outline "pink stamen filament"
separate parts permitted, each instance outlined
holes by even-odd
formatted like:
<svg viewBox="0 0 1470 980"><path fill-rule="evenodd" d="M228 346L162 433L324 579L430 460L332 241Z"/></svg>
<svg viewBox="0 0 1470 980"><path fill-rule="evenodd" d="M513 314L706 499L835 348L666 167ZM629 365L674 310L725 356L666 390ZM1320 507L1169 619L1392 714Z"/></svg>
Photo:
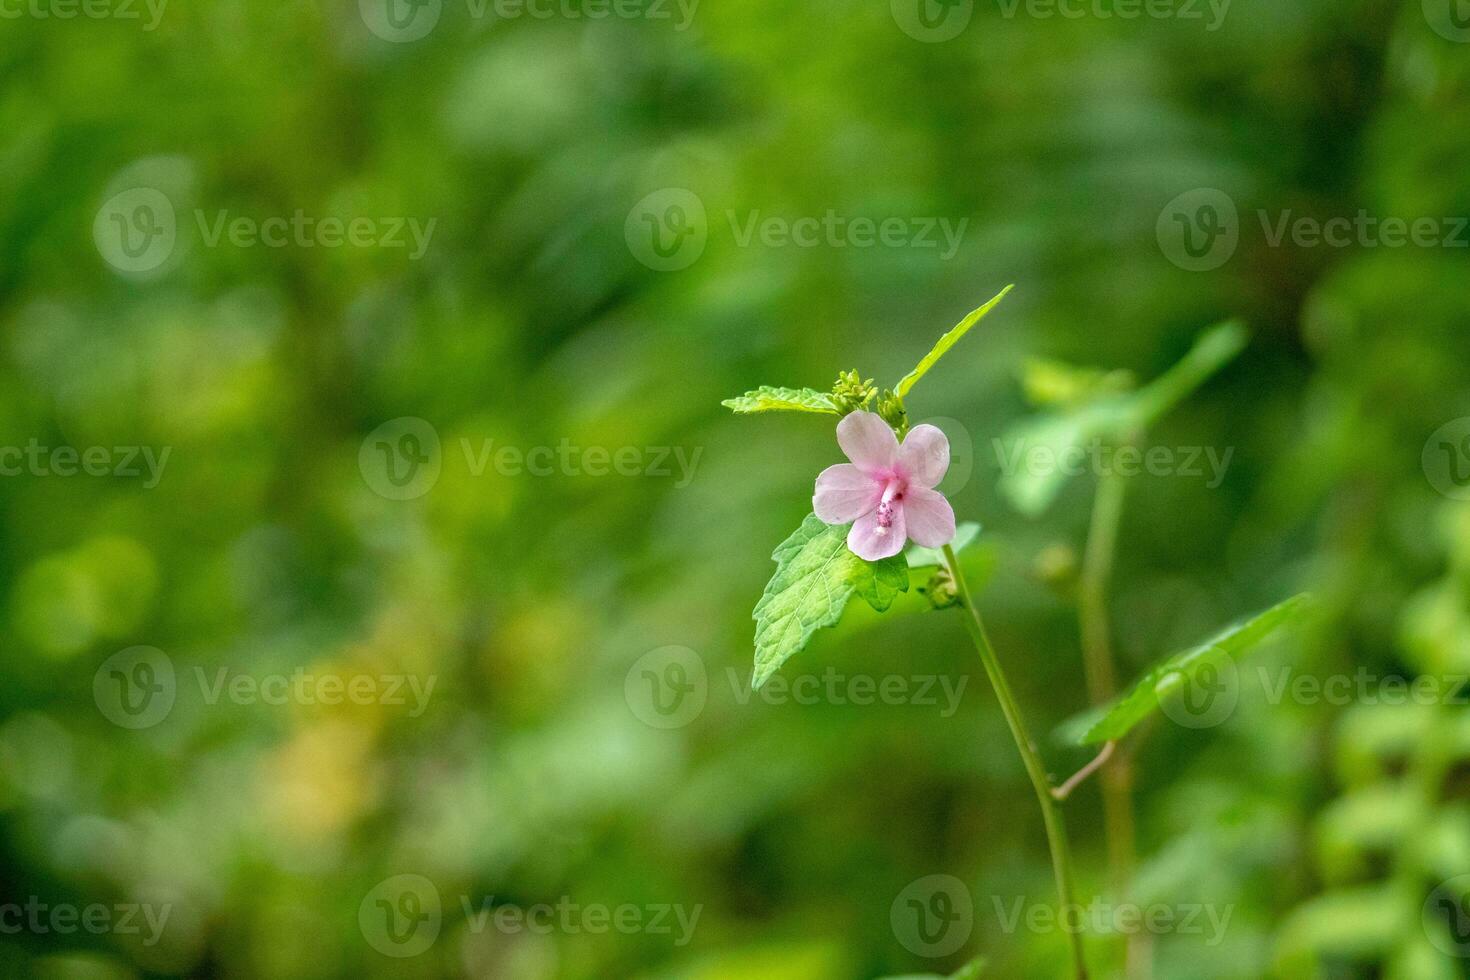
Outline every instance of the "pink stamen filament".
<svg viewBox="0 0 1470 980"><path fill-rule="evenodd" d="M893 501L901 501L904 488L903 482L895 478L887 481L883 494L877 509L877 523L879 528L886 529L892 526L894 515Z"/></svg>

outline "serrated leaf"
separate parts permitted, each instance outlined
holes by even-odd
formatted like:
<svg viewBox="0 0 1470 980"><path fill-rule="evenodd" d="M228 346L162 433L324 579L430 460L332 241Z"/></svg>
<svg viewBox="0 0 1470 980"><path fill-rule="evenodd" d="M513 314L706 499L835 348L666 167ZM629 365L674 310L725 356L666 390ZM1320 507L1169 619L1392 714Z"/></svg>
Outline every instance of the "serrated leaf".
<svg viewBox="0 0 1470 980"><path fill-rule="evenodd" d="M994 298L968 315L957 325L941 337L931 350L908 375L901 380L894 390L899 398L903 398L913 386L936 363L977 323L999 304L1012 289L1014 285L1009 285Z"/></svg>
<svg viewBox="0 0 1470 980"><path fill-rule="evenodd" d="M1298 594L1248 619L1227 628L1203 643L1174 655L1154 666L1081 737L1082 744L1095 744L1121 738L1140 722L1159 709L1161 695L1189 678L1204 664L1220 657L1236 657L1264 639L1279 626L1301 613L1309 602L1308 594Z"/></svg>
<svg viewBox="0 0 1470 980"><path fill-rule="evenodd" d="M1139 391L1125 394L1103 393L1074 405L1070 410L1034 416L1017 424L996 443L1003 471L999 489L1019 512L1031 517L1037 517L1049 507L1069 477L1086 470L1086 465L1078 465L1079 455L1089 451L1089 443L1098 438L1112 445L1129 439L1150 426L1244 349L1247 338L1243 326L1233 320L1205 331L1181 361Z"/></svg>
<svg viewBox="0 0 1470 980"><path fill-rule="evenodd" d="M724 400L721 404L740 414L774 411L788 411L830 414L841 414L830 393L808 388L795 388L762 386L741 396Z"/></svg>
<svg viewBox="0 0 1470 980"><path fill-rule="evenodd" d="M758 689L785 661L805 647L816 629L836 625L849 600L856 594L879 612L887 610L898 594L909 589L908 565L900 555L872 563L861 559L847 548L846 539L850 525L828 526L814 515L808 515L799 529L777 547L772 555L778 567L752 614L756 622L755 659L752 687Z"/></svg>
<svg viewBox="0 0 1470 980"><path fill-rule="evenodd" d="M906 562L910 568L918 568L944 565L944 558L942 548L928 548L914 544L909 547L905 553ZM981 530L981 526L978 522L968 521L959 524L949 545L957 555L976 540Z"/></svg>

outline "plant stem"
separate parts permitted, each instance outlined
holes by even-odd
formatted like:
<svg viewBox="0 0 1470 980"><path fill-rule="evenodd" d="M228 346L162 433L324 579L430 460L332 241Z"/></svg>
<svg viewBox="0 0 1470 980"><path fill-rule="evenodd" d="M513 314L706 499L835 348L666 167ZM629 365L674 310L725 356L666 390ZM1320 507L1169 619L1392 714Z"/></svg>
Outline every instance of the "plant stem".
<svg viewBox="0 0 1470 980"><path fill-rule="evenodd" d="M1085 675L1092 705L1107 704L1116 695L1116 681L1106 597L1112 571L1126 488L1126 478L1113 470L1100 476L1095 497L1079 588L1079 615ZM1115 761L1103 770L1100 777L1110 875L1116 902L1126 902L1136 857L1134 809L1132 799L1132 757L1126 752L1119 752ZM1129 938L1126 975L1135 980L1149 976L1149 938L1136 934Z"/></svg>
<svg viewBox="0 0 1470 980"><path fill-rule="evenodd" d="M1022 759L1040 805L1054 871L1064 932L1068 935L1077 980L1087 980L1088 975L1081 931L1080 911L1074 899L1071 860L1065 825L1042 760L1026 729L1018 704L988 637L978 609L973 600L955 554L947 544L943 551L958 594L969 614L966 623Z"/></svg>

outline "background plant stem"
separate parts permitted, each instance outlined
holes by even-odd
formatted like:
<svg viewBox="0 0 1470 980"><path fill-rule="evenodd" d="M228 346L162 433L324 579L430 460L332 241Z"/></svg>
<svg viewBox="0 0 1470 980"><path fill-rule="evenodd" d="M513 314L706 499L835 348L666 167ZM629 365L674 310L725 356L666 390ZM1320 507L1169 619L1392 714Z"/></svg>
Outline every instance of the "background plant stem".
<svg viewBox="0 0 1470 980"><path fill-rule="evenodd" d="M969 613L966 623L1021 756L1041 808L1057 886L1063 931L1068 935L1077 980L1085 980L1088 976L1078 908L1074 898L1070 852L1064 820L1057 803L1050 792L1052 788L1043 762L1028 733L1012 690L987 635L978 609L973 600L954 552L947 544L943 550L958 594Z"/></svg>
<svg viewBox="0 0 1470 980"><path fill-rule="evenodd" d="M1111 576L1126 489L1126 478L1114 470L1101 474L1095 496L1080 582L1078 603L1084 667L1091 704L1098 705L1109 703L1118 693L1107 606L1107 591ZM1099 773L1111 882L1116 902L1127 902L1136 857L1135 824L1132 794L1133 770L1131 753L1122 751ZM1126 975L1133 980L1144 980L1151 975L1151 943L1144 931L1135 931L1128 939Z"/></svg>

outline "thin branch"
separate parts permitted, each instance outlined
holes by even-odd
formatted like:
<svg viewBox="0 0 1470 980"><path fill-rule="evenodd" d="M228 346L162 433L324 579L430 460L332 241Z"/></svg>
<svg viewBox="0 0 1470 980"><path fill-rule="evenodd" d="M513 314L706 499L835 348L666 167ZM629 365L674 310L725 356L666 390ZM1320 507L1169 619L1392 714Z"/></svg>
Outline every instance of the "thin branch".
<svg viewBox="0 0 1470 980"><path fill-rule="evenodd" d="M1051 789L1051 794L1057 801L1063 801L1067 799L1076 787L1104 765L1112 756L1116 745L1115 741L1107 741L1096 757L1061 785Z"/></svg>

